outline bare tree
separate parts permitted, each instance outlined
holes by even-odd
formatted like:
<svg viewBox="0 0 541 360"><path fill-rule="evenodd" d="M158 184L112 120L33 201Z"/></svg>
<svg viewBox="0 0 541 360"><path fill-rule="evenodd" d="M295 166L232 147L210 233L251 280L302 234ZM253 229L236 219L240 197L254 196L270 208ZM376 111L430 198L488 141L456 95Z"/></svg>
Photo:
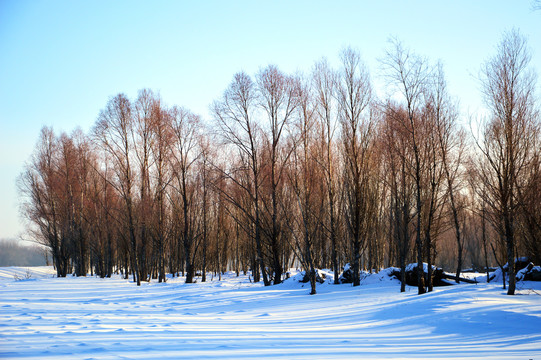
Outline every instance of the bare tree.
<svg viewBox="0 0 541 360"><path fill-rule="evenodd" d="M155 100L152 105L151 142L151 152L155 169L155 181L153 201L157 212L156 229L155 227L154 238L156 243L157 253L158 282L166 282L165 259L165 255L167 245L169 238L169 233L167 225L168 214L165 200L168 186L172 180L172 173L170 163L168 160L170 158L174 139L171 125L172 117L170 112L162 106L159 100Z"/></svg>
<svg viewBox="0 0 541 360"><path fill-rule="evenodd" d="M89 253L88 249L89 243L87 210L88 206L88 187L90 167L91 151L87 138L81 130L77 128L72 135L62 134L59 139L60 160L58 170L64 181L64 197L62 197L65 233L69 239L71 258L75 267L74 271L77 276L86 276L89 266Z"/></svg>
<svg viewBox="0 0 541 360"><path fill-rule="evenodd" d="M541 132L538 132L537 141L537 145L533 146L534 154L526 175L525 184L524 188L519 190L519 201L521 205L521 230L523 238L523 243L522 248L524 252L530 255L534 263L541 263L541 149Z"/></svg>
<svg viewBox="0 0 541 360"><path fill-rule="evenodd" d="M22 205L22 212L29 221L37 225L33 235L38 242L50 248L58 277L65 277L68 271L69 262L68 245L60 227L59 192L58 184L61 184L57 170L59 159L59 147L58 140L51 128L45 127L41 130L40 136L30 162L25 168L18 181L18 186L26 201Z"/></svg>
<svg viewBox="0 0 541 360"><path fill-rule="evenodd" d="M313 85L315 94L314 98L317 118L320 128L319 132L321 140L321 156L318 162L324 173L327 196L328 218L328 223L325 227L331 244L331 261L334 274L334 283L339 284L339 265L337 257L338 248L337 231L338 225L336 204L337 204L336 170L338 162L335 153L334 140L337 129L337 116L334 101L335 97L336 75L325 59L315 64L313 72Z"/></svg>
<svg viewBox="0 0 541 360"><path fill-rule="evenodd" d="M407 129L409 121L405 109L388 102L384 107L384 120L379 133L380 145L384 154L384 180L388 183L389 195L388 199L389 205L389 234L392 239L391 248L396 247L397 262L400 268L401 292L405 292L406 278L406 262L410 249L412 236L411 231L411 224L413 220L414 188L414 183L409 171L409 164L414 162L410 144L410 133Z"/></svg>
<svg viewBox="0 0 541 360"><path fill-rule="evenodd" d="M178 197L173 197L173 205L176 209L179 216L177 220L182 226L181 235L184 252L184 261L186 273L186 283L192 283L195 273L194 264L194 260L196 253L196 240L198 236L196 212L196 182L195 165L201 155L198 141L201 124L198 116L183 108L173 108L171 113L172 119L171 125L174 138L174 148L171 154L173 172L175 180L171 185ZM180 204L177 203L176 199L180 200Z"/></svg>
<svg viewBox="0 0 541 360"><path fill-rule="evenodd" d="M281 284L283 269L281 261L282 240L283 236L280 219L279 196L280 188L286 163L290 153L281 152L285 129L291 120L298 103L298 81L284 74L275 67L271 65L260 71L257 76L257 81L259 104L267 116L268 124L268 130L265 138L269 153L268 167L270 168L270 204L265 203L271 218L270 228L267 232L270 244L274 277L274 284Z"/></svg>
<svg viewBox="0 0 541 360"><path fill-rule="evenodd" d="M230 202L235 205L245 218L249 219L250 224L244 224L237 218L239 225L244 226L244 230L253 237L256 247L256 262L263 279L265 286L270 285L266 271L263 255L262 245L261 212L261 173L260 154L261 134L259 126L253 117L257 99L255 84L246 73L237 73L228 88L224 93L222 100L213 104L212 111L220 129L220 133L226 144L234 147L238 152L241 163L239 167L233 167L229 170L224 169L222 173L244 192L249 200L249 204L244 204L231 196L227 197ZM246 176L246 182L243 181L242 176Z"/></svg>
<svg viewBox="0 0 541 360"><path fill-rule="evenodd" d="M457 128L457 124L458 112L455 104L453 104L447 92L446 83L441 63L439 63L436 70L431 96L432 111L436 128L438 147L445 176L447 187L447 192L457 246L457 258L456 281L458 284L463 263L463 255L464 241L461 231L461 226L465 226L465 224L460 224L459 217L459 213L463 211L457 199L457 195L460 191L461 166L463 162L463 154L465 143L465 136L464 132Z"/></svg>
<svg viewBox="0 0 541 360"><path fill-rule="evenodd" d="M299 99L298 116L295 122L295 136L296 140L293 144L292 163L288 172L288 182L292 191L292 196L282 203L283 207L288 209L291 216L286 216L286 221L290 228L293 240L293 248L305 271L305 278L310 282L311 290L310 295L316 294L316 271L314 263L314 246L321 221L318 216L317 208L319 204L318 193L318 184L321 180L318 173L317 158L314 140L315 125L314 106L312 98L311 89L305 81L299 90Z"/></svg>
<svg viewBox="0 0 541 360"><path fill-rule="evenodd" d="M132 134L134 145L134 152L139 176L137 185L139 186L139 199L137 208L138 228L140 242L139 259L139 264L141 268L141 273L145 280L149 280L150 256L151 248L150 240L151 216L153 212L153 203L151 193L150 175L151 161L151 151L153 138L152 134L153 122L153 112L156 99L152 91L148 89L139 90L138 96L134 104L134 123L132 129Z"/></svg>
<svg viewBox="0 0 541 360"><path fill-rule="evenodd" d="M209 137L201 134L198 140L201 151L201 160L199 166L199 181L201 189L201 204L202 249L202 264L201 269L202 277L201 281L206 282L207 262L207 253L209 246L209 240L211 216L210 211L211 192L212 172L211 164L214 156L214 152Z"/></svg>
<svg viewBox="0 0 541 360"><path fill-rule="evenodd" d="M525 38L517 31L513 30L505 34L498 47L497 54L484 64L481 71L481 80L485 102L489 110L488 118L482 125L482 138L477 139L478 148L482 155L482 163L478 170L479 176L486 186L487 202L493 212L497 229L506 244L509 281L508 295L515 295L515 254L518 214L520 205L519 195L523 188L527 172L533 159L533 149L536 143L536 133L539 127L539 118L534 105L535 74L528 68L531 58Z"/></svg>
<svg viewBox="0 0 541 360"><path fill-rule="evenodd" d="M114 165L114 169L117 181L113 184L122 197L125 207L125 220L128 231L130 249L131 267L133 271L134 282L139 286L141 276L139 267L137 239L136 234L135 201L133 193L135 180L133 167L131 163L133 155L133 145L131 137L131 133L133 125L132 106L130 100L123 94L119 94L109 100L104 110L101 111L97 122L93 130L95 139L100 145L109 155Z"/></svg>
<svg viewBox="0 0 541 360"><path fill-rule="evenodd" d="M112 173L109 162L106 158L101 158L107 156L104 152L94 152L93 157L90 161L91 170L88 182L89 190L89 226L93 230L93 240L90 244L96 270L96 274L101 277L111 277L113 270L113 266L116 265L115 257L116 253L115 241L119 223L118 218L119 209L118 208L119 199L118 194L110 184L112 180Z"/></svg>
<svg viewBox="0 0 541 360"><path fill-rule="evenodd" d="M372 96L372 90L368 70L362 62L359 54L349 47L342 52L342 68L337 85L337 98L339 105L339 117L342 128L344 163L346 210L346 221L351 242L353 279L353 286L360 286L360 265L361 249L368 234L369 223L372 219L372 205L370 195L371 146L374 129L372 121L372 114L368 111Z"/></svg>
<svg viewBox="0 0 541 360"><path fill-rule="evenodd" d="M417 219L416 230L416 236L418 291L419 295L425 292L423 269L423 255L422 227L421 223L423 206L422 197L422 156L420 148L420 138L418 133L418 129L421 121L420 117L424 102L425 89L431 75L427 60L412 53L402 45L397 39L392 41L392 49L386 52L386 57L381 61L386 69L386 75L391 84L395 85L403 101L409 123L409 127L405 128L409 133L411 138L411 143L414 159L411 170L415 181L416 203L416 215Z"/></svg>

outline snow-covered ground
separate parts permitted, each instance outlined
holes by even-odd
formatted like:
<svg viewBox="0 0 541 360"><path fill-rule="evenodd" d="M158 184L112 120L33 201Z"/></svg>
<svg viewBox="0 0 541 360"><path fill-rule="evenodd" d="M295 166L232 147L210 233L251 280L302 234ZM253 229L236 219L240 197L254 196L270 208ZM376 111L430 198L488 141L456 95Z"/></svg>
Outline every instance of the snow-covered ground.
<svg viewBox="0 0 541 360"><path fill-rule="evenodd" d="M420 296L410 286L406 293L399 293L399 282L382 275L374 275L364 278L361 286L318 284L318 295L309 296L309 284L298 284L296 275L281 285L264 288L261 284L250 284L248 277L226 274L221 282L216 280L206 283L184 284L182 278L170 279L166 284L144 283L139 287L118 277L110 279L88 278L55 278L52 268L0 268L0 358L51 359L136 359L225 358L244 359L259 358L310 359L333 358L416 359L420 358L471 359L541 359L541 283L519 282L520 296L507 296L499 284L468 284L438 288L434 292Z"/></svg>

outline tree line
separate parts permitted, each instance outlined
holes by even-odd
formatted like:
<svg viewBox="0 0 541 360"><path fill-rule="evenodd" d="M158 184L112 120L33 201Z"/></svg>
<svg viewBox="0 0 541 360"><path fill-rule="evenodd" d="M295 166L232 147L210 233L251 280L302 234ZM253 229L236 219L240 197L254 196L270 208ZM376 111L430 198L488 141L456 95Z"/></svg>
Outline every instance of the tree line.
<svg viewBox="0 0 541 360"><path fill-rule="evenodd" d="M19 244L15 239L6 239L2 238L0 241L0 267L15 266L43 266L48 265L49 258L46 249L36 244L29 246Z"/></svg>
<svg viewBox="0 0 541 360"><path fill-rule="evenodd" d="M353 272L353 285L360 285L360 270L400 266L404 292L406 263L417 262L419 293L432 290L432 264L440 262L456 267L457 281L466 262L487 270L490 263L509 264L509 295L515 292L514 263L516 255L526 255L541 264L541 137L535 79L525 38L516 29L505 34L494 55L481 66L480 81L487 113L476 117L468 130L460 120L458 102L448 93L443 66L423 58L394 39L381 62L388 95L377 98L368 69L357 52L349 47L341 52L341 66L336 70L324 59L317 62L308 74L287 74L272 65L263 68L254 76L239 71L221 96L211 106L212 119L206 122L186 108L164 104L159 95L146 88L133 100L121 93L109 99L89 133L56 134L52 128L44 127L31 157L19 179L23 213L30 222L33 238L50 249L58 276L95 274L106 278L118 271L138 284L142 281L166 281L166 274L185 275L187 283L231 270L251 273L252 280L267 285L281 283L289 266L301 266L314 294L318 267L333 269L335 283L344 264L349 263ZM423 262L428 263L428 277L423 276Z"/></svg>

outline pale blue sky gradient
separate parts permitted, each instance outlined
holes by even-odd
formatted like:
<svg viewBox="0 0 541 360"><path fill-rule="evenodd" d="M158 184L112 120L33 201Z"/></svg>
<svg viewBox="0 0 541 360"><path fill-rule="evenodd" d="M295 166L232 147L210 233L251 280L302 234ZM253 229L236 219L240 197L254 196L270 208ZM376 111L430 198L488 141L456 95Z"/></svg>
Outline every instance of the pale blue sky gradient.
<svg viewBox="0 0 541 360"><path fill-rule="evenodd" d="M32 151L42 125L53 126L56 131L70 132L78 126L87 132L110 96L123 92L133 98L139 89L147 87L159 92L166 103L182 105L208 118L208 105L220 96L231 80L234 73L243 70L251 74L267 64L274 64L286 72L309 71L315 61L325 56L336 66L339 52L346 45L360 50L376 83L381 83L377 59L382 57L389 38L394 35L415 51L433 61L443 60L451 92L460 100L463 115L476 111L482 105L476 76L482 62L492 55L504 31L515 27L528 37L533 54L532 63L541 72L541 11L531 11L531 1L280 1L49 1L0 0L0 238L16 237L24 230L19 217L15 180Z"/></svg>

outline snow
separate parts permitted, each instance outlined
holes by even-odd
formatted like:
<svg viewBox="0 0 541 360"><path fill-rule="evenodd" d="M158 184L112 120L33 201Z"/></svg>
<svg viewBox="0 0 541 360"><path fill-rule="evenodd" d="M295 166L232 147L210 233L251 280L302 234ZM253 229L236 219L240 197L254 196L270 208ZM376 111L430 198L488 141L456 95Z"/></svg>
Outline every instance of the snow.
<svg viewBox="0 0 541 360"><path fill-rule="evenodd" d="M384 274L364 274L361 286L333 285L329 276L325 283L317 285L318 295L309 295L310 285L299 283L294 270L290 279L279 285L268 287L251 283L247 276L224 275L223 280L185 285L182 278L169 278L167 283L144 283L139 287L117 276L110 279L87 278L55 278L53 268L0 268L0 358L51 359L178 359L185 358L228 359L275 358L315 359L329 358L416 359L537 359L541 358L541 283L518 282L518 296L507 296L499 283L464 284L438 288L434 292L418 296L414 287L408 287L405 293L399 293L399 281Z"/></svg>
<svg viewBox="0 0 541 360"><path fill-rule="evenodd" d="M317 282L321 282L332 283L333 281L334 275L332 270L328 269L316 269L316 279L320 279L322 280ZM288 273L291 277L291 281L301 283L303 282L305 276L305 272L303 271L299 271L292 275L290 270Z"/></svg>
<svg viewBox="0 0 541 360"><path fill-rule="evenodd" d="M413 271L417 269L417 263L411 263L406 266L405 271L408 272ZM423 263L423 271L426 273L428 273L428 265L427 263ZM435 270L438 268L432 264L432 269Z"/></svg>
<svg viewBox="0 0 541 360"><path fill-rule="evenodd" d="M526 267L517 272L516 277L517 280L521 280L525 278L524 277L528 272L528 267Z"/></svg>

